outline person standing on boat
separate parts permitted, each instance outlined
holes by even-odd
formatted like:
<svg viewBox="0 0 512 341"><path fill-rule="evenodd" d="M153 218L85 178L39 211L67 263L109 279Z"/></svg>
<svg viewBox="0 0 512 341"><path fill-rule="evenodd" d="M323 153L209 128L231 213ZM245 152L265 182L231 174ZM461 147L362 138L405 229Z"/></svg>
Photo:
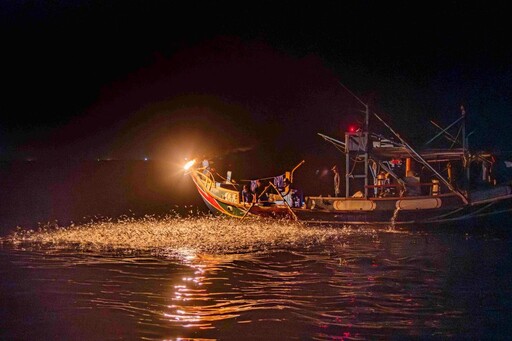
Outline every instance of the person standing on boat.
<svg viewBox="0 0 512 341"><path fill-rule="evenodd" d="M261 181L260 179L256 180L256 187L254 192L255 194L255 202L269 201L268 200L268 196L265 191L267 189L266 188Z"/></svg>
<svg viewBox="0 0 512 341"><path fill-rule="evenodd" d="M206 154L203 158L202 165L204 175L205 174L207 174L210 170L210 163L206 156Z"/></svg>
<svg viewBox="0 0 512 341"><path fill-rule="evenodd" d="M252 203L254 199L254 196L248 185L245 184L243 187L242 193L242 197L243 203Z"/></svg>
<svg viewBox="0 0 512 341"><path fill-rule="evenodd" d="M340 195L340 175L338 170L337 165L334 165L331 170L334 172L334 195L335 197L339 197Z"/></svg>

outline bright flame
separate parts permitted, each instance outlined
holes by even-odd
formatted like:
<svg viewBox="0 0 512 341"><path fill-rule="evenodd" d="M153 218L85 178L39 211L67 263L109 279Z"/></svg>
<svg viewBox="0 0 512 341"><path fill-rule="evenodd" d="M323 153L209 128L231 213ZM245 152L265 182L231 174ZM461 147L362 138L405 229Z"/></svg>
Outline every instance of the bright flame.
<svg viewBox="0 0 512 341"><path fill-rule="evenodd" d="M194 159L190 161L189 161L185 164L183 168L185 169L183 170L188 170L195 164L196 160Z"/></svg>

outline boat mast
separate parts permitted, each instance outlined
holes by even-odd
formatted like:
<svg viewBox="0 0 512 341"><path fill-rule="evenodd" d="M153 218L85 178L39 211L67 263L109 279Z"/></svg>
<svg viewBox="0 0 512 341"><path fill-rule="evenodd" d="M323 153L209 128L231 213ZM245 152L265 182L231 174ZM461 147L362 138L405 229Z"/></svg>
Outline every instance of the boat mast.
<svg viewBox="0 0 512 341"><path fill-rule="evenodd" d="M350 197L350 178L364 178L364 197L368 199L368 180L369 158L369 106L364 102L342 83L338 83L365 108L364 112L365 116L363 131L353 133L349 132L345 133L345 175L345 197ZM356 158L360 155L359 152L363 151L364 165L364 174L352 174L350 163L350 151L359 153Z"/></svg>
<svg viewBox="0 0 512 341"><path fill-rule="evenodd" d="M467 187L466 190L469 190L470 176L470 159L468 142L468 138L466 135L466 116L465 109L463 105L461 105L460 110L461 108L462 128L462 142L464 159L464 163Z"/></svg>
<svg viewBox="0 0 512 341"><path fill-rule="evenodd" d="M436 127L441 131L428 141L424 144L427 145L429 144L440 136L443 135L454 144L458 143L462 145L462 161L463 171L465 183L463 186L466 191L469 190L470 176L470 161L471 155L470 155L468 138L471 133L468 136L466 133L466 114L465 109L463 105L460 106L461 112L461 116L455 121L449 125L445 129L436 124L435 122L431 121ZM459 122L460 122L459 131L455 137L447 131ZM459 132L462 136L461 141L458 140Z"/></svg>
<svg viewBox="0 0 512 341"><path fill-rule="evenodd" d="M447 180L440 174L418 153L395 131L378 115L374 112L374 116L392 132L400 141L407 150L417 158L426 167L442 181L447 187L450 191L458 195L462 200L465 204L469 204L467 198L458 190L453 187L448 180Z"/></svg>
<svg viewBox="0 0 512 341"><path fill-rule="evenodd" d="M439 137L440 136L444 134L448 134L448 130L456 124L460 122L462 119L462 125L463 143L463 147L464 151L465 140L464 136L465 134L464 119L464 115L458 119L445 128L443 129L433 122L432 123L437 127L441 129L441 131L428 141L425 144L425 146L429 144ZM451 138L454 139L451 135L447 135ZM451 140L453 141L451 142L457 142L455 141Z"/></svg>

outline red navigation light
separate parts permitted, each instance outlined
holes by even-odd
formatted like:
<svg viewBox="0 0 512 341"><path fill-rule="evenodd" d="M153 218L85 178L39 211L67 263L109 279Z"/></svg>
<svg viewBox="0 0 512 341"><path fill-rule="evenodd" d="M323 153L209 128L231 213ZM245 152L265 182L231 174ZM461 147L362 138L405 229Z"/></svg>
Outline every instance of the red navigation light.
<svg viewBox="0 0 512 341"><path fill-rule="evenodd" d="M353 125L350 125L348 130L351 134L352 133L357 131L357 126Z"/></svg>

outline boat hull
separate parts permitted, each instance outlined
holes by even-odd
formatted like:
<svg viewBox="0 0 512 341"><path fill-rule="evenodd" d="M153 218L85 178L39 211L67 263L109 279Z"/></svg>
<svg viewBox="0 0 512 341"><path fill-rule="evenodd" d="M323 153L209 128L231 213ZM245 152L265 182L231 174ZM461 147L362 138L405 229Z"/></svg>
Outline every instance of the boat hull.
<svg viewBox="0 0 512 341"><path fill-rule="evenodd" d="M242 219L248 216L256 216L270 218L282 218L321 224L364 225L383 225L428 224L458 221L487 216L510 211L512 207L512 189L508 185L499 190L493 189L492 192L500 195L488 196L479 194L480 200L469 204L464 203L460 196L452 193L435 196L394 197L388 198L345 198L323 197L308 197L302 207L298 208L288 206L287 202L273 203L240 203L239 194L236 190L223 188L223 186L201 172L195 171L191 175L195 185L205 204L212 213Z"/></svg>

